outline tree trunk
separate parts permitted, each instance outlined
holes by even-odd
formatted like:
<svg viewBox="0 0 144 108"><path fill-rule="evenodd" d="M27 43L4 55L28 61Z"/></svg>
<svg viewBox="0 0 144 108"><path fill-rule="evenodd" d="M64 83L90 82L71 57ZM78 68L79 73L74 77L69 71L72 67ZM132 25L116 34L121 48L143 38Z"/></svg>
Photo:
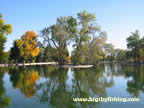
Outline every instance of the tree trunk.
<svg viewBox="0 0 144 108"><path fill-rule="evenodd" d="M25 59L23 65L25 68Z"/></svg>

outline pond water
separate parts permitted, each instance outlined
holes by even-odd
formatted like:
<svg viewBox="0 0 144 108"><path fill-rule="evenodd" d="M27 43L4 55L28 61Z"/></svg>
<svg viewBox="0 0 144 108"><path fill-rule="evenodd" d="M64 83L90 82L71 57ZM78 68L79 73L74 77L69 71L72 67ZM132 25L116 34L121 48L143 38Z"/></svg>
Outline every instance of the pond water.
<svg viewBox="0 0 144 108"><path fill-rule="evenodd" d="M32 66L24 68L22 67L18 67L0 68L0 108L143 108L144 106L144 66L140 66L120 64L107 64L103 65L98 65L94 67L86 69L61 68L57 68L53 66ZM109 97L132 98L138 98L141 100L138 102L74 102L72 98L90 98L88 97L95 98L102 97L104 98Z"/></svg>

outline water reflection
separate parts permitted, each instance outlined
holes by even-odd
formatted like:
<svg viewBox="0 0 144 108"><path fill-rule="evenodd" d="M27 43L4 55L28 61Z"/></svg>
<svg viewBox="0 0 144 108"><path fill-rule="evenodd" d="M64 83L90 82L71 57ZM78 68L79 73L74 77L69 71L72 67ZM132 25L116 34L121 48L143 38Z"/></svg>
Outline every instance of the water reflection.
<svg viewBox="0 0 144 108"><path fill-rule="evenodd" d="M140 92L143 92L144 94L144 66L142 65L132 65L122 64L124 65L120 64L117 64L113 65L105 65L105 69L107 66L109 69L106 69L105 72L108 72L108 70L116 77L117 76L121 76L128 79L128 80L127 81L127 89L126 89L129 94L131 94L132 97L138 97L136 98L140 97ZM131 78L129 79L127 78Z"/></svg>
<svg viewBox="0 0 144 108"><path fill-rule="evenodd" d="M51 106L55 106L57 108L62 108L60 107L67 108L74 108L78 107L74 104L77 104L73 102L72 97L72 92L68 90L69 86L69 85L66 84L66 82L68 78L67 73L68 69L66 68L59 68L49 67L47 73L46 71L42 71L41 72L42 75L43 73L47 75L48 73L49 75L48 77L46 76L47 80L38 84L37 85L37 90L39 91L38 96L40 100L40 102L45 103L47 103L51 105ZM50 72L49 69L53 71ZM43 69L46 70L48 69ZM53 69L50 69L51 68Z"/></svg>
<svg viewBox="0 0 144 108"><path fill-rule="evenodd" d="M139 97L140 96L140 92L143 92L144 94L144 67L142 66L137 66L137 68L136 68L132 66L129 68L128 67L124 68L125 70L125 75L128 77L132 77L132 79L130 80L128 80L127 85L127 91L134 97Z"/></svg>
<svg viewBox="0 0 144 108"><path fill-rule="evenodd" d="M18 88L26 97L33 97L37 92L36 87L35 89L36 83L39 79L40 76L39 76L38 72L32 69L33 70L26 68L19 68L21 69L15 68L10 68L9 70L10 80L12 83L14 88Z"/></svg>
<svg viewBox="0 0 144 108"><path fill-rule="evenodd" d="M38 100L39 104L43 105L48 104L49 107L62 108L77 108L82 107L80 108L98 107L99 103L91 102L73 102L73 98L79 97L83 98L96 97L107 97L108 93L107 88L109 88L113 89L117 80L118 77L122 77L126 82L126 86L125 84L126 89L120 88L123 92L124 91L132 97L140 97L142 92L143 94L144 92L144 66L125 65L117 64L107 64L103 65L98 65L92 68L87 69L59 68L52 66L40 66L28 67L24 68L20 67L14 68L16 67L6 68L0 68L0 108L5 108L5 107L10 105L11 101L10 97L6 96L6 91L4 90L8 87L4 87L4 83L3 78L6 72L7 72L10 77L10 81L12 85L15 90L19 90L21 93L25 95L25 98L28 98L34 100ZM117 91L116 88L115 91Z"/></svg>
<svg viewBox="0 0 144 108"><path fill-rule="evenodd" d="M11 100L12 99L8 96L6 96L6 91L5 91L3 77L4 75L7 70L7 68L0 68L0 108L4 108L8 106L10 106Z"/></svg>

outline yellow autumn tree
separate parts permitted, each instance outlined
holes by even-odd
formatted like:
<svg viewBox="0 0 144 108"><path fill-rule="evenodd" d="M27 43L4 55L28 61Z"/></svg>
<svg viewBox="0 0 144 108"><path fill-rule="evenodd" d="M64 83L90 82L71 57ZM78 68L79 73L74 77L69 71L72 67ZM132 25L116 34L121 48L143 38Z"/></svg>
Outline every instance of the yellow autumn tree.
<svg viewBox="0 0 144 108"><path fill-rule="evenodd" d="M25 57L24 58L24 64L25 62L29 56L31 56L33 60L33 63L35 61L35 57L39 54L40 50L37 46L37 42L36 41L38 37L34 31L28 31L23 35L22 36L20 40L16 40L18 46L20 50L21 56Z"/></svg>

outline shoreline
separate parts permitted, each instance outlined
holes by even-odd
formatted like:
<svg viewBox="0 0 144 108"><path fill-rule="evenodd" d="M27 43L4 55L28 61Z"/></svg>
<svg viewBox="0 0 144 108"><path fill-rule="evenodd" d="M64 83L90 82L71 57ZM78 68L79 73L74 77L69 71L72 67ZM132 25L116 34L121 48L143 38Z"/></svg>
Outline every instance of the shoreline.
<svg viewBox="0 0 144 108"><path fill-rule="evenodd" d="M57 64L57 62L44 62L42 63L25 63L25 65L22 63L17 63L19 64L14 63L10 64L0 64L0 67L4 67L15 66L26 66L39 65L44 65Z"/></svg>
<svg viewBox="0 0 144 108"><path fill-rule="evenodd" d="M57 67L62 68L89 68L94 66L92 65L57 65Z"/></svg>
<svg viewBox="0 0 144 108"><path fill-rule="evenodd" d="M40 63L25 63L25 65L23 63L19 63L15 64L17 63L4 64L0 64L0 67L4 67L15 66L26 66L39 65L56 65L56 67L63 68L70 68L68 67L75 68L89 68L95 66L93 65L83 65L79 64L79 65L70 64L58 65L58 63L56 62L44 62ZM106 61L104 62L98 62L98 64L111 64L115 63L130 64L137 65L141 65L144 63L139 63L124 61L114 61L112 62Z"/></svg>
<svg viewBox="0 0 144 108"><path fill-rule="evenodd" d="M16 63L8 64L0 64L0 67L4 67L15 66L27 66L40 65L55 65L55 67L64 68L89 68L94 66L92 65L76 65L68 64L62 65L58 65L57 62L45 62L41 63L25 63L25 65L22 63L14 64Z"/></svg>

